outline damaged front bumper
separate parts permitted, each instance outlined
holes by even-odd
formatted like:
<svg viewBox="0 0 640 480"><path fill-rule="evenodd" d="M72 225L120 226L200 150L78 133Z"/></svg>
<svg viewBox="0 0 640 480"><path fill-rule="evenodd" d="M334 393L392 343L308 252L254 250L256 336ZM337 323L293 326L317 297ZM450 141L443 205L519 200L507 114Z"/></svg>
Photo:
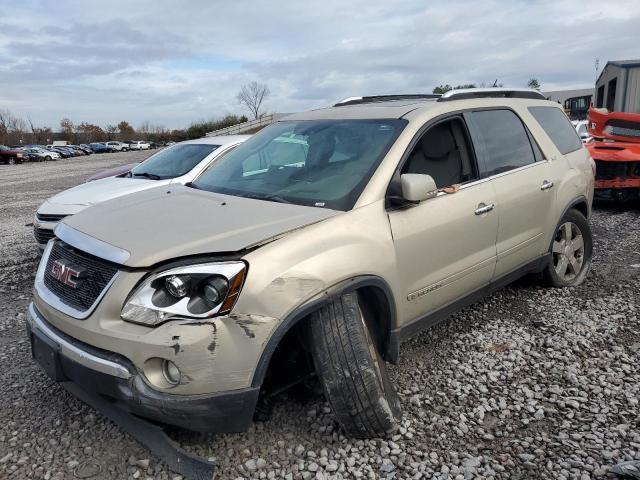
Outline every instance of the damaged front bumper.
<svg viewBox="0 0 640 480"><path fill-rule="evenodd" d="M87 392L98 395L122 409L134 414L160 422L192 430L206 432L245 432L252 420L259 393L259 387L252 387L212 394L197 394L191 395L162 393L150 387L143 375L124 356L93 347L68 336L51 325L32 303L28 308L27 329L31 344L33 357L53 380L60 382L71 382Z"/></svg>
<svg viewBox="0 0 640 480"><path fill-rule="evenodd" d="M592 141L586 145L596 165L595 180L596 194L612 195L614 197L619 196L614 191L640 189L640 143ZM607 190L612 192L602 192Z"/></svg>

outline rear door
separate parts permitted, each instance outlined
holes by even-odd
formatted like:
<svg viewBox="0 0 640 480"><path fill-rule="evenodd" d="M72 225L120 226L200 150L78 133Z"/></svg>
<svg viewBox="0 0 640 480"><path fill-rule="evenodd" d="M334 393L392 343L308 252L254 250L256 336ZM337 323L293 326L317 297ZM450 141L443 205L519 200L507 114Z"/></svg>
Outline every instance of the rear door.
<svg viewBox="0 0 640 480"><path fill-rule="evenodd" d="M475 111L467 114L477 154L482 159L480 177L490 179L496 194L496 210L499 220L496 245L497 253L497 261L493 279L501 277L538 258L547 251L549 246L545 235L548 219L554 211L556 175L550 162L545 159L535 140L519 116L512 109L501 108Z"/></svg>

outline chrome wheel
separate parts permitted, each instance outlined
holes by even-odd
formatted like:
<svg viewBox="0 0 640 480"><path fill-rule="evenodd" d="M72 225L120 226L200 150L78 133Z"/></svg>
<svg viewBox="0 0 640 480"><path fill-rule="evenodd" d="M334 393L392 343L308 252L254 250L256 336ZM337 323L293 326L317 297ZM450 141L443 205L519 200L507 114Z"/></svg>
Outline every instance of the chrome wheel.
<svg viewBox="0 0 640 480"><path fill-rule="evenodd" d="M583 237L581 231L575 223L571 222L565 222L558 229L552 246L553 264L556 273L561 280L568 282L574 280L580 273L583 267L585 250Z"/></svg>

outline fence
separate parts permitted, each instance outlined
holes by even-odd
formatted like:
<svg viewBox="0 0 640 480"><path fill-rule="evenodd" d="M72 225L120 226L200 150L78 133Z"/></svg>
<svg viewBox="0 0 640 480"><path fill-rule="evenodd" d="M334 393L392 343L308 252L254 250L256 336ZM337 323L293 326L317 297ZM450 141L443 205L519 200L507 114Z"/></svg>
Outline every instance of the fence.
<svg viewBox="0 0 640 480"><path fill-rule="evenodd" d="M287 115L286 113L276 113L264 116L258 119L252 120L220 129L210 132L206 134L207 137L224 135L232 135L241 134L255 130L268 125Z"/></svg>

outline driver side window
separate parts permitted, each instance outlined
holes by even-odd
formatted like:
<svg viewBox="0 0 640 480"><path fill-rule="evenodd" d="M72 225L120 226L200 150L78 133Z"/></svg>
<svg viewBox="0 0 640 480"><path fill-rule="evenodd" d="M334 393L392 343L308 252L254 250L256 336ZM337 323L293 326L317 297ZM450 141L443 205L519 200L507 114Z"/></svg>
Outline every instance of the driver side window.
<svg viewBox="0 0 640 480"><path fill-rule="evenodd" d="M432 177L439 189L468 182L478 178L477 170L471 151L471 144L463 122L461 118L457 117L439 123L427 130L415 145L402 169L400 174L409 173L427 174Z"/></svg>

